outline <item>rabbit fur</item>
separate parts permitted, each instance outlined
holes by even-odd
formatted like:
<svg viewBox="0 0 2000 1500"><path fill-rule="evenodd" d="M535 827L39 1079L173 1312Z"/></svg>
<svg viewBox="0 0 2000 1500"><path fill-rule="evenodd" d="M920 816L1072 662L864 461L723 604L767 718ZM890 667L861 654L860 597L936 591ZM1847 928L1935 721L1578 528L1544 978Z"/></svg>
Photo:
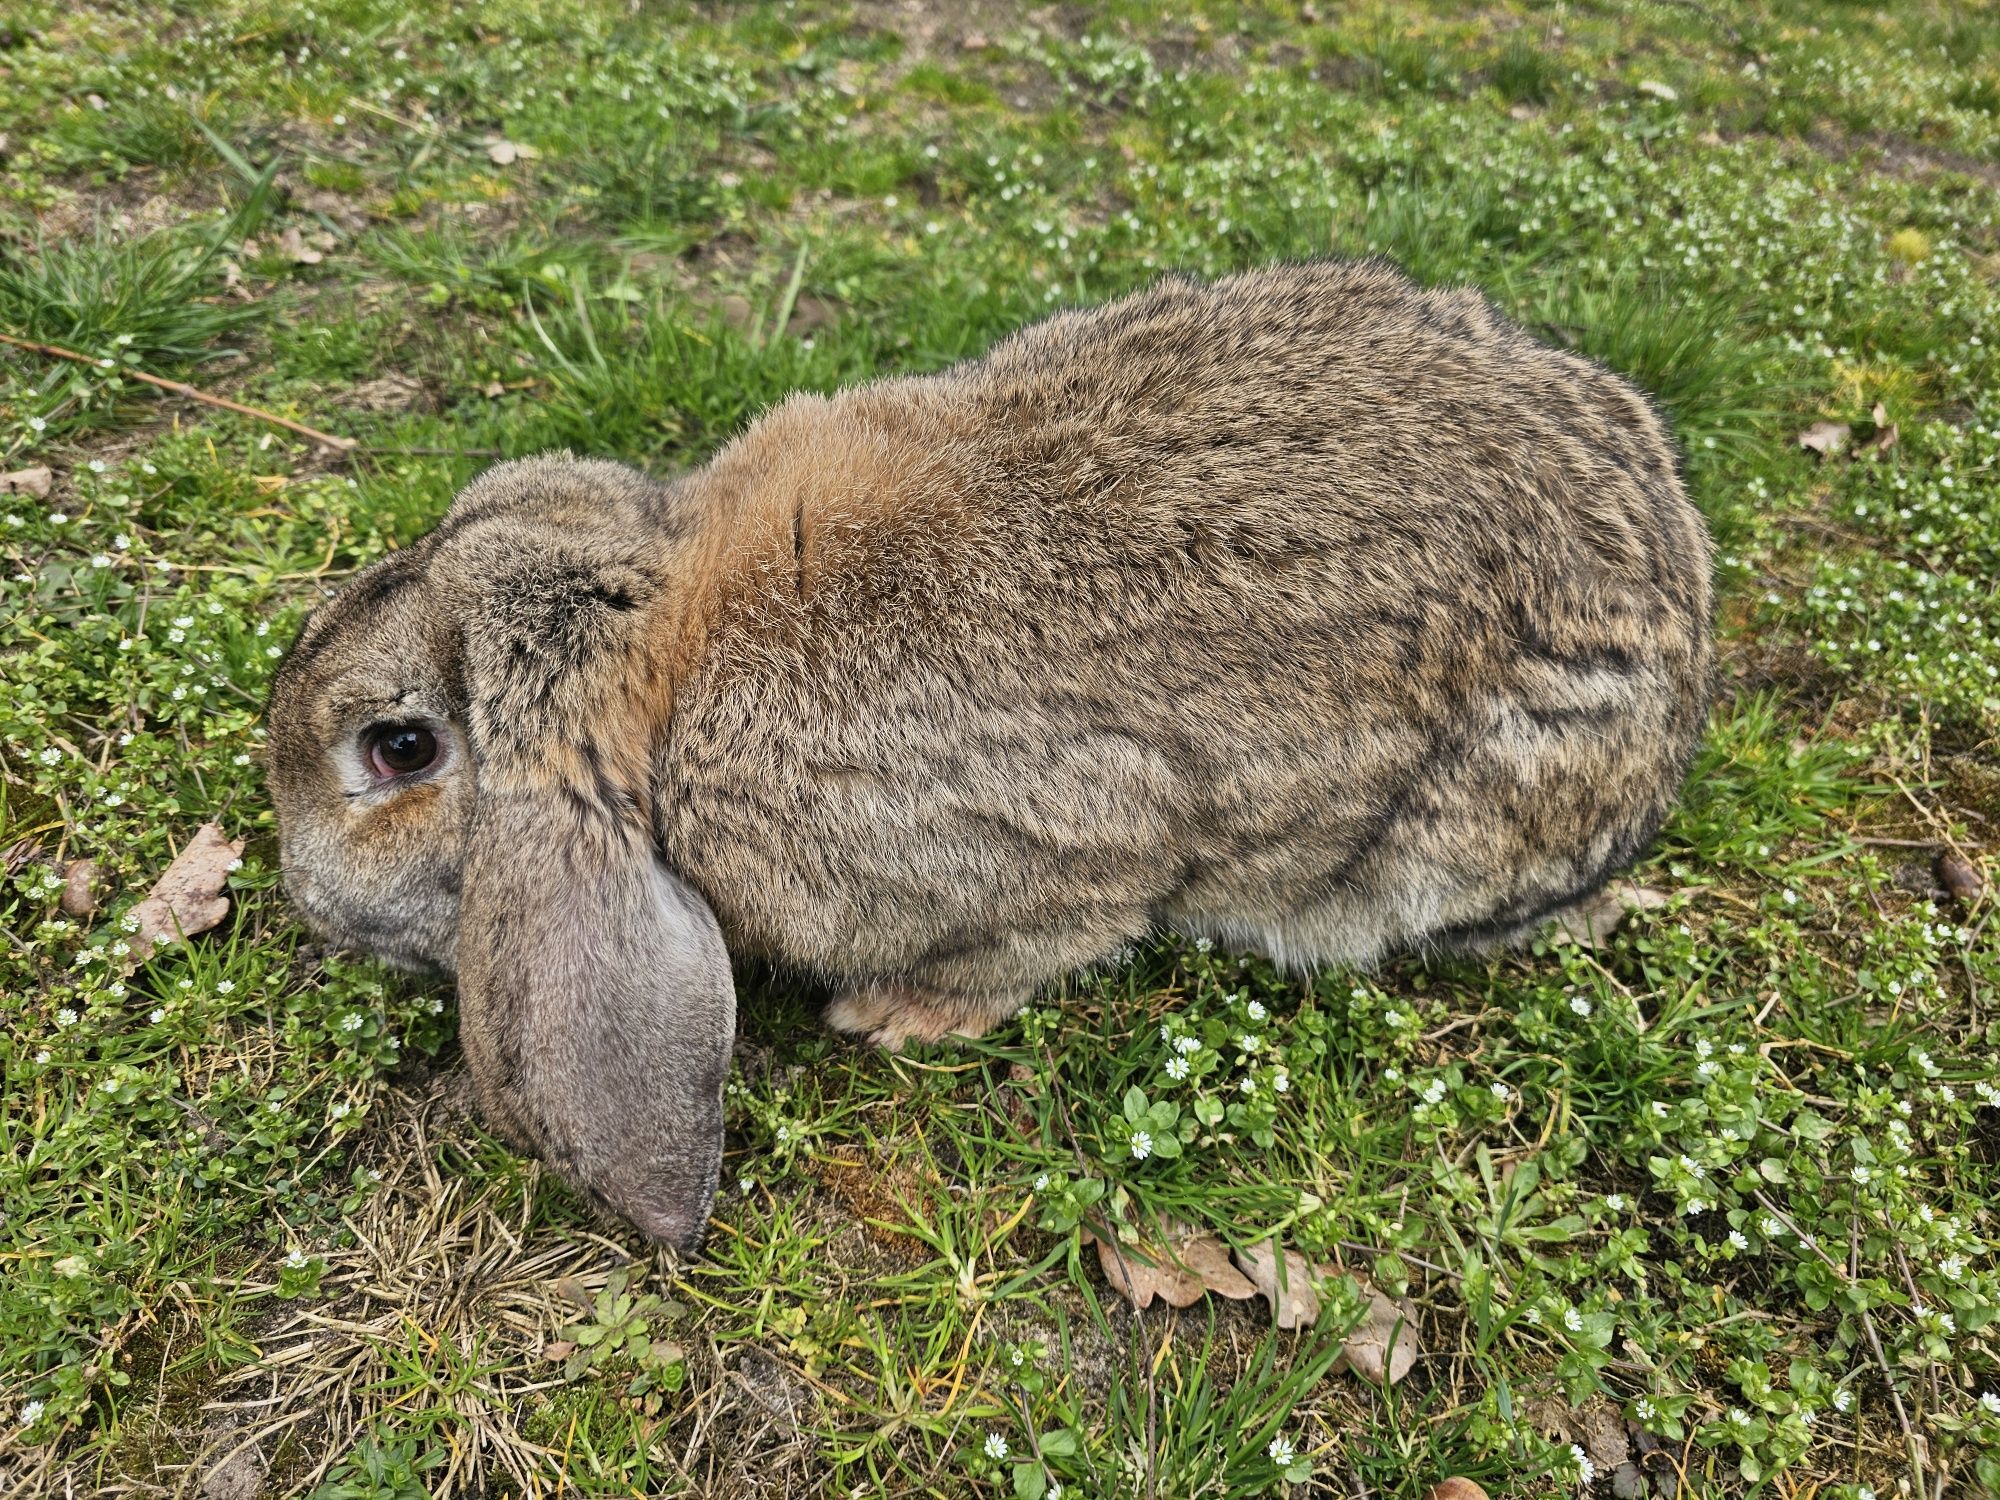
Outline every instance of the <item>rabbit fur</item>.
<svg viewBox="0 0 2000 1500"><path fill-rule="evenodd" d="M1395 950L1487 950L1529 931L1641 854L1673 801L1705 718L1711 682L1711 545L1660 419L1630 384L1586 359L1539 344L1473 291L1420 289L1385 262L1275 265L1206 284L1181 277L1101 307L1057 313L951 370L784 400L699 470L669 482L562 454L501 464L471 483L430 535L368 568L310 617L275 680L268 733L288 890L304 915L333 941L458 974L465 1048L483 1109L506 1134L659 1240L698 1240L714 1188L734 1007L728 957L757 956L830 985L829 1024L885 1044L986 1030L1044 987L1165 928L1301 965L1371 962ZM409 724L437 741L429 769L382 777L369 738Z"/></svg>

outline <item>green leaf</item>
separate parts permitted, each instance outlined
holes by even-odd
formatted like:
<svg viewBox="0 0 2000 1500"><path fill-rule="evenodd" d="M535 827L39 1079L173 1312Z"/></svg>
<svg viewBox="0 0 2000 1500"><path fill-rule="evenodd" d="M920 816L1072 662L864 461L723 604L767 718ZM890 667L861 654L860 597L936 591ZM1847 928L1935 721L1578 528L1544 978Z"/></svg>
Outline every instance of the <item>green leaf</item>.
<svg viewBox="0 0 2000 1500"><path fill-rule="evenodd" d="M1145 1122L1148 1107L1148 1103L1143 1091L1136 1086L1131 1086L1123 1096L1123 1114L1128 1123L1136 1126Z"/></svg>
<svg viewBox="0 0 2000 1500"><path fill-rule="evenodd" d="M1013 1489L1017 1500L1041 1500L1047 1489L1047 1475L1041 1464L1032 1460L1015 1464L1013 1468Z"/></svg>
<svg viewBox="0 0 2000 1500"><path fill-rule="evenodd" d="M1044 1457L1070 1457L1077 1452L1078 1445L1075 1433L1069 1428L1057 1428L1041 1435L1038 1442L1039 1448Z"/></svg>

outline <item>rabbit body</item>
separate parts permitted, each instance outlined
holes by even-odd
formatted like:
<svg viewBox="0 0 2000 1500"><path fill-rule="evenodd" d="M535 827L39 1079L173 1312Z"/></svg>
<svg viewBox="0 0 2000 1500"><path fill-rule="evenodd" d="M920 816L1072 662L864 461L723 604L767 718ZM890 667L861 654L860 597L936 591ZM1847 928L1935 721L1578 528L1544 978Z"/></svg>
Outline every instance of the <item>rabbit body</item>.
<svg viewBox="0 0 2000 1500"><path fill-rule="evenodd" d="M715 1180L734 1005L728 955L758 954L832 986L831 1024L888 1043L986 1029L1042 987L1166 927L1299 964L1370 961L1394 949L1481 949L1523 933L1639 855L1669 808L1704 720L1712 665L1710 545L1659 420L1629 384L1586 360L1537 343L1473 292L1420 290L1381 261L1277 266L1205 284L1178 278L1097 309L1057 313L950 371L784 401L698 471L670 482L562 455L500 465L469 485L431 535L366 570L309 620L273 684L270 759L288 889L309 920L337 941L458 972L465 1048L489 1118L608 1206L676 1245L697 1240Z"/></svg>
<svg viewBox="0 0 2000 1500"><path fill-rule="evenodd" d="M1177 280L1111 306L1056 315L951 372L785 402L684 485L676 506L725 528L735 518L766 542L714 570L706 646L680 694L656 760L656 832L668 862L703 890L731 943L851 987L829 1019L886 1040L984 1028L1040 987L1164 926L1297 964L1370 961L1395 948L1490 946L1531 928L1639 854L1670 804L1705 714L1710 670L1710 548L1658 420L1626 383L1597 366L1533 341L1472 292L1421 292L1385 265L1276 267L1207 286Z"/></svg>

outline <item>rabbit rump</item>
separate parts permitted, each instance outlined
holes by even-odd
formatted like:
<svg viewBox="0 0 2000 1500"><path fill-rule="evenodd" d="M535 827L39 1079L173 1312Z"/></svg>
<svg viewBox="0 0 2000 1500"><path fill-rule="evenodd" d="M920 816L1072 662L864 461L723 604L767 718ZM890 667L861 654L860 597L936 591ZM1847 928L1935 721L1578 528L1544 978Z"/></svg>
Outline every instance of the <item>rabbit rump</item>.
<svg viewBox="0 0 2000 1500"><path fill-rule="evenodd" d="M1278 265L1208 284L1176 278L1113 304L1050 316L957 368L779 404L700 470L669 482L563 455L502 464L470 484L431 535L365 570L309 619L277 677L269 710L272 779L292 900L330 940L458 974L465 1049L483 1108L499 1129L656 1239L698 1241L715 1187L734 1008L729 955L757 955L831 986L830 1024L885 1044L984 1031L1045 986L1158 928L1205 936L1294 965L1369 962L1393 950L1481 950L1527 932L1642 853L1671 803L1705 718L1711 671L1710 543L1660 421L1630 385L1591 362L1537 343L1473 292L1420 290L1385 262Z"/></svg>

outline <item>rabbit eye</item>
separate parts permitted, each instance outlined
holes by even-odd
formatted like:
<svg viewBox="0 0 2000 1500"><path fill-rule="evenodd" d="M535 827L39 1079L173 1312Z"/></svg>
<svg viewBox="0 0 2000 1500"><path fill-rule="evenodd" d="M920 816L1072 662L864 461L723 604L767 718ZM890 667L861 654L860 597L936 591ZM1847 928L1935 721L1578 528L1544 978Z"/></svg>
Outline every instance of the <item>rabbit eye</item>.
<svg viewBox="0 0 2000 1500"><path fill-rule="evenodd" d="M412 774L426 769L436 762L439 751L437 736L430 730L420 725L381 725L369 730L367 737L367 755L369 767L376 775L385 779Z"/></svg>

